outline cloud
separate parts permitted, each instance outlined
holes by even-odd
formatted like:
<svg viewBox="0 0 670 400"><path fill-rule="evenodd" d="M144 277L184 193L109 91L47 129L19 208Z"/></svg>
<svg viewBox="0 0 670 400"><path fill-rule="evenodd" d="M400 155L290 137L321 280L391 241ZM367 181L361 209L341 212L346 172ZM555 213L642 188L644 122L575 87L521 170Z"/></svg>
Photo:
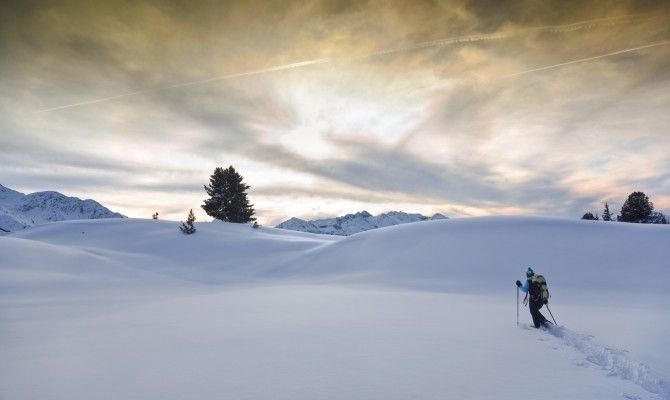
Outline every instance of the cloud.
<svg viewBox="0 0 670 400"><path fill-rule="evenodd" d="M617 51L670 41L670 5L661 1L570 1L560 8L541 1L371 1L353 2L314 0L306 2L148 2L2 2L0 15L0 183L14 182L17 187L73 190L119 206L128 214L144 215L155 206L135 203L153 193L152 202L180 214L201 200L200 188L215 165L236 164L251 183L259 208L276 220L286 213L317 214L357 207L427 207L465 215L513 212L574 216L633 187L669 197L667 180L670 116L670 52L667 45L621 53ZM287 198L309 209L288 208ZM55 109L37 116L33 110ZM81 102L81 107L57 108Z"/></svg>

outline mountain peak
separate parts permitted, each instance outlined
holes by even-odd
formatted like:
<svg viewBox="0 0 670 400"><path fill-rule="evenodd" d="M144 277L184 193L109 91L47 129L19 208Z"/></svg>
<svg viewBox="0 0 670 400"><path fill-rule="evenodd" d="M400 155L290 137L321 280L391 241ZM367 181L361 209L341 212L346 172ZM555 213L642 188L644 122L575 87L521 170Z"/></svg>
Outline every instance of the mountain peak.
<svg viewBox="0 0 670 400"><path fill-rule="evenodd" d="M0 200L4 198L10 197L14 197L23 196L23 193L13 190L0 184Z"/></svg>
<svg viewBox="0 0 670 400"><path fill-rule="evenodd" d="M76 197L69 197L59 192L53 191L46 191L24 194L0 185L0 229L4 232L19 230L38 224L67 220L79 219L124 218L122 214L113 212L94 200L82 200Z"/></svg>
<svg viewBox="0 0 670 400"><path fill-rule="evenodd" d="M444 215L438 213L431 217L427 217L417 213L411 214L400 211L392 211L374 216L366 211L360 211L353 214L348 214L339 217L313 220L306 221L295 217L289 219L277 225L276 228L291 230L322 234L326 234L346 236L372 229L401 224L427 220L446 219Z"/></svg>

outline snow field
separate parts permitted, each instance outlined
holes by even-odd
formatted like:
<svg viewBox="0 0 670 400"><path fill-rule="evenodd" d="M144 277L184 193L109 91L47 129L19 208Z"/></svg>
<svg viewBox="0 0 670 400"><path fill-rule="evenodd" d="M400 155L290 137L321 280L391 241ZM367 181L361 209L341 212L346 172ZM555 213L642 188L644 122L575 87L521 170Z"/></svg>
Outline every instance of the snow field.
<svg viewBox="0 0 670 400"><path fill-rule="evenodd" d="M174 221L110 220L63 222L41 226L0 238L0 376L0 399L185 399L352 399L444 399L536 399L539 387L545 399L667 399L668 354L667 279L664 244L670 239L668 228L536 218L475 218L400 225L340 238L221 223L199 223L196 235L181 236ZM549 332L526 328L530 319L526 308L521 310L521 330L516 325L515 282L529 264L547 277L552 295L551 311L568 328ZM617 250L599 252L599 246Z"/></svg>

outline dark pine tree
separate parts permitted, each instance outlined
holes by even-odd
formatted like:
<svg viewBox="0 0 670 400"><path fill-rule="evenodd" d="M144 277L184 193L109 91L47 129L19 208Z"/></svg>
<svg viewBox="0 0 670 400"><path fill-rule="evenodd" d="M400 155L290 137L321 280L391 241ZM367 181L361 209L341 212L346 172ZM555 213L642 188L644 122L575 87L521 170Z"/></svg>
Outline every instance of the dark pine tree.
<svg viewBox="0 0 670 400"><path fill-rule="evenodd" d="M255 221L253 205L249 203L246 191L250 186L243 183L243 178L231 165L226 169L217 167L214 172L210 177L210 184L204 187L210 198L205 200L202 207L209 216L226 222L243 223Z"/></svg>
<svg viewBox="0 0 670 400"><path fill-rule="evenodd" d="M598 217L593 215L594 214L590 212L586 212L581 218L583 220L598 220Z"/></svg>
<svg viewBox="0 0 670 400"><path fill-rule="evenodd" d="M649 198L642 192L633 192L628 197L621 209L621 215L618 216L617 221L638 223L644 220L650 216L653 210L653 203L649 201Z"/></svg>
<svg viewBox="0 0 670 400"><path fill-rule="evenodd" d="M605 221L611 221L612 219L610 211L608 205L608 203L606 202L602 216L602 220Z"/></svg>
<svg viewBox="0 0 670 400"><path fill-rule="evenodd" d="M194 225L196 218L194 214L192 209L191 209L188 215L187 220L186 222L182 222L180 228L181 232L185 234L192 234L196 232L196 229Z"/></svg>

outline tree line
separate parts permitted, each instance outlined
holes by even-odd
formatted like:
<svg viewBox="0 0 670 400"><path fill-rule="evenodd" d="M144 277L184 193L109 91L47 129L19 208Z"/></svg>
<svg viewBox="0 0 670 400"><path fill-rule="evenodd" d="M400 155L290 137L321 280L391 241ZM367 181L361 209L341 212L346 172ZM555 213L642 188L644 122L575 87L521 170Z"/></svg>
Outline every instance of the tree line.
<svg viewBox="0 0 670 400"><path fill-rule="evenodd" d="M654 206L645 193L637 191L630 194L621 209L621 213L617 216L613 216L610 211L608 203L605 203L602 215L602 221L613 221L633 223L660 224L668 224L668 218L663 214L654 210ZM588 220L600 220L599 216L591 212L586 212L581 219Z"/></svg>

